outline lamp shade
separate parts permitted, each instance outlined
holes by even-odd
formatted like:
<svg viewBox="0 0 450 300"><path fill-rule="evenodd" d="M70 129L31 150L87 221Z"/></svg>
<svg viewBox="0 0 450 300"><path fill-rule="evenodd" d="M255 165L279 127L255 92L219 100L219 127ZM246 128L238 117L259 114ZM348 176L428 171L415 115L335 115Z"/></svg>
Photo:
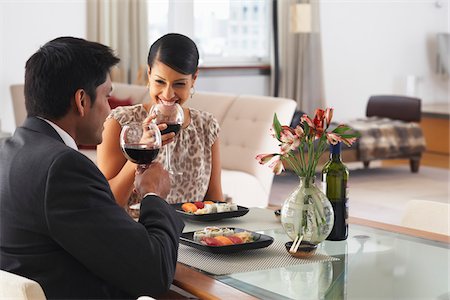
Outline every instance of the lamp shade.
<svg viewBox="0 0 450 300"><path fill-rule="evenodd" d="M308 33L312 31L311 26L311 5L307 3L299 3L291 6L290 13L290 31L294 33Z"/></svg>

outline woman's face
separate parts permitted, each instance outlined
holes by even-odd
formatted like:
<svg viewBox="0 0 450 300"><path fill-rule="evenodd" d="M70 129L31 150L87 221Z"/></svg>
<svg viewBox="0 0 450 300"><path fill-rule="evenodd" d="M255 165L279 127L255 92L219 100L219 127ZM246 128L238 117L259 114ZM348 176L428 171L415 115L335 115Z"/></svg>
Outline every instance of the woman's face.
<svg viewBox="0 0 450 300"><path fill-rule="evenodd" d="M176 103L183 105L190 96L190 91L196 80L198 71L192 75L185 75L178 72L157 60L154 63L152 69L148 68L149 86L151 100L151 104L162 103L166 105L170 105Z"/></svg>

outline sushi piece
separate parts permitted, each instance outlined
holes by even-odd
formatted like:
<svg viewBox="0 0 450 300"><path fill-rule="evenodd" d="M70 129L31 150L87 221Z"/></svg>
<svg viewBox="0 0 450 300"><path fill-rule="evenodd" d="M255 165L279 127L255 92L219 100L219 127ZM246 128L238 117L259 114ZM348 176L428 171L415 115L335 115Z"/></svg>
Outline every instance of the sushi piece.
<svg viewBox="0 0 450 300"><path fill-rule="evenodd" d="M181 209L182 207L183 211L190 213L192 213L196 212L198 208L197 207L196 205L190 202L189 202L182 204Z"/></svg>
<svg viewBox="0 0 450 300"><path fill-rule="evenodd" d="M194 201L194 206L195 204L198 209L203 209L205 205L204 202L200 201L196 201L195 203Z"/></svg>
<svg viewBox="0 0 450 300"><path fill-rule="evenodd" d="M244 243L253 242L253 237L250 232L244 231L240 232L238 232L233 235L236 236L240 238Z"/></svg>
<svg viewBox="0 0 450 300"><path fill-rule="evenodd" d="M219 241L223 247L224 246L233 245L234 243L227 237L222 235L220 236L216 236L215 239Z"/></svg>
<svg viewBox="0 0 450 300"><path fill-rule="evenodd" d="M218 236L223 235L223 232L221 228L214 228L216 229L211 229L210 231L210 235L211 237L215 237Z"/></svg>
<svg viewBox="0 0 450 300"><path fill-rule="evenodd" d="M206 203L204 208L207 212L208 213L216 213L217 211L217 209L215 203L210 204Z"/></svg>
<svg viewBox="0 0 450 300"><path fill-rule="evenodd" d="M229 236L234 234L234 230L233 230L229 228L222 228L223 235L225 236Z"/></svg>
<svg viewBox="0 0 450 300"><path fill-rule="evenodd" d="M222 243L220 241L213 237L204 237L200 242L205 245L210 246L222 246Z"/></svg>
<svg viewBox="0 0 450 300"><path fill-rule="evenodd" d="M226 212L230 211L230 207L229 204L225 203L219 203L221 204L217 204L217 213Z"/></svg>
<svg viewBox="0 0 450 300"><path fill-rule="evenodd" d="M193 213L196 215L200 215L207 214L210 212L205 208L199 208Z"/></svg>
<svg viewBox="0 0 450 300"><path fill-rule="evenodd" d="M234 244L241 244L243 243L242 239L236 236L232 235L231 236L227 236L227 238L231 240L233 243Z"/></svg>
<svg viewBox="0 0 450 300"><path fill-rule="evenodd" d="M237 211L238 209L238 205L235 203L229 203L230 211Z"/></svg>
<svg viewBox="0 0 450 300"><path fill-rule="evenodd" d="M203 239L203 238L208 237L206 232L202 230L200 231L198 231L194 232L193 237L194 241L199 242Z"/></svg>

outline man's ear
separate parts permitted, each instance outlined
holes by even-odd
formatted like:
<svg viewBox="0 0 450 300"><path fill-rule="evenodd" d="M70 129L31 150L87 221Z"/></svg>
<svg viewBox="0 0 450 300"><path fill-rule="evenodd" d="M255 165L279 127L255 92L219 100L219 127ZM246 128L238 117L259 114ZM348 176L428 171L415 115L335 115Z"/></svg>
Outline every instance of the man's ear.
<svg viewBox="0 0 450 300"><path fill-rule="evenodd" d="M82 89L78 89L75 94L75 107L77 111L81 117L84 117L86 111L90 104L89 98L86 92Z"/></svg>

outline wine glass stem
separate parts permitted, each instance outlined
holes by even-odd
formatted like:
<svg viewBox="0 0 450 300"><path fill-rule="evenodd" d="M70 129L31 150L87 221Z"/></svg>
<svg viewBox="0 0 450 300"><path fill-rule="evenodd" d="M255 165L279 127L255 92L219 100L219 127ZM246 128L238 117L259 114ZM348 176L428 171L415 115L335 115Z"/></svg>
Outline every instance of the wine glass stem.
<svg viewBox="0 0 450 300"><path fill-rule="evenodd" d="M170 151L169 146L167 143L165 146L166 156L165 167L168 172L171 173L172 171L171 162L170 164L171 159L171 155Z"/></svg>

